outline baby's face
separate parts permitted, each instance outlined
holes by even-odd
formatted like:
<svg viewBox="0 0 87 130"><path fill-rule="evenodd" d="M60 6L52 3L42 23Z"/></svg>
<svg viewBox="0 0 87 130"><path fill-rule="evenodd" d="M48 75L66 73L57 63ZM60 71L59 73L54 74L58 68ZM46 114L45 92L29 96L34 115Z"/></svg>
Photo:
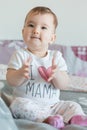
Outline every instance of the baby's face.
<svg viewBox="0 0 87 130"><path fill-rule="evenodd" d="M29 15L26 20L25 23L25 25L22 32L23 34L24 41L26 44L29 50L34 53L34 52L38 51L36 52L40 51L38 52L43 51L41 52L46 51L43 53L46 53L48 48L48 46L49 44L54 42L55 38L54 29L55 31L54 21L53 16L50 14L31 14L33 15Z"/></svg>

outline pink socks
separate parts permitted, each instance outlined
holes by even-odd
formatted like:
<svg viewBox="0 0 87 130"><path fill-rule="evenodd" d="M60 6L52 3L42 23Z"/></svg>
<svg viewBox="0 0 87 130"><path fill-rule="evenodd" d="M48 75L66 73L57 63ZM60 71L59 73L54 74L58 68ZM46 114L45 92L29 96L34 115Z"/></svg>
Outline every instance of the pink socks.
<svg viewBox="0 0 87 130"><path fill-rule="evenodd" d="M46 123L51 125L56 128L64 128L64 124L62 116L58 115L54 115L56 116L50 116L43 121L43 123ZM75 124L81 126L87 126L87 116L85 115L76 115L74 116L70 119L69 124Z"/></svg>
<svg viewBox="0 0 87 130"><path fill-rule="evenodd" d="M54 115L56 116L50 116L43 121L43 122L51 125L56 128L63 128L64 126L64 124L62 116L58 115Z"/></svg>
<svg viewBox="0 0 87 130"><path fill-rule="evenodd" d="M75 115L77 116L73 116L69 122L71 124L76 124L82 126L87 126L87 116L83 115Z"/></svg>

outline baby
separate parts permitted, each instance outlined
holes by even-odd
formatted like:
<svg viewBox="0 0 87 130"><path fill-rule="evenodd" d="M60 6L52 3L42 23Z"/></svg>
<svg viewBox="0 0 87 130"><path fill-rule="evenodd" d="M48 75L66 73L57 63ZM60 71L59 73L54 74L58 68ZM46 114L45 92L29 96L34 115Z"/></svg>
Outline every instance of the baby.
<svg viewBox="0 0 87 130"><path fill-rule="evenodd" d="M13 91L13 99L10 105L10 109L12 113L15 118L23 118L39 122L46 122L46 119L49 119L50 116L55 117L53 116L59 117L55 120L59 120L63 119L62 122L63 125L63 122L66 124L71 123L79 124L84 125L83 124L87 125L87 124L83 118L81 118L80 123L76 122L78 114L81 117L86 117L82 109L79 104L76 103L71 101L60 101L59 97L60 95L60 89L62 89L66 88L68 83L69 79L67 72L67 66L62 56L61 52L48 50L49 45L54 43L54 42L56 38L56 30L58 23L57 17L53 11L47 7L40 6L32 9L31 10L27 15L25 19L24 26L22 32L24 43L28 47L15 51L10 60L8 66L7 73L6 77L8 82L12 87ZM58 125L54 127L60 128L58 127L62 127L64 126L62 125ZM54 122L54 118L50 118L53 120ZM60 117L61 115L62 117L61 119ZM47 123L51 124L50 122ZM87 123L87 118L86 121Z"/></svg>

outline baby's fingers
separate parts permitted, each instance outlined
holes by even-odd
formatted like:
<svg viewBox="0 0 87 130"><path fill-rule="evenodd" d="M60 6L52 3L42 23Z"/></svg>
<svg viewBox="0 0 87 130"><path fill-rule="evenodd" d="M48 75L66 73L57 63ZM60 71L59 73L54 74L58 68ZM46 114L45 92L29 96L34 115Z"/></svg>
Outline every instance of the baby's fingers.
<svg viewBox="0 0 87 130"><path fill-rule="evenodd" d="M30 56L26 61L25 60L22 68L22 71L25 78L29 79L30 78L29 74L30 72L30 68L31 60L32 60Z"/></svg>
<svg viewBox="0 0 87 130"><path fill-rule="evenodd" d="M53 78L53 76L52 76L48 78L48 82L50 82Z"/></svg>
<svg viewBox="0 0 87 130"><path fill-rule="evenodd" d="M29 66L32 60L32 58L31 57L27 58L26 62L25 60L24 62L24 65Z"/></svg>
<svg viewBox="0 0 87 130"><path fill-rule="evenodd" d="M48 82L50 82L54 77L57 70L57 65L54 65L52 68L51 74L49 78L48 77Z"/></svg>
<svg viewBox="0 0 87 130"><path fill-rule="evenodd" d="M30 77L28 73L25 73L24 76L26 79L29 79Z"/></svg>

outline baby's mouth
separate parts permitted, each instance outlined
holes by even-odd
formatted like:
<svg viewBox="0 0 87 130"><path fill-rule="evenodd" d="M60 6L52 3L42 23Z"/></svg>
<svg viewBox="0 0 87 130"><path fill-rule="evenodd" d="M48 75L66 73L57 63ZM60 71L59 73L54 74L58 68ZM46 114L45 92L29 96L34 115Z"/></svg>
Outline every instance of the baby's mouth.
<svg viewBox="0 0 87 130"><path fill-rule="evenodd" d="M40 38L36 36L31 36L32 39L39 39L40 41Z"/></svg>

